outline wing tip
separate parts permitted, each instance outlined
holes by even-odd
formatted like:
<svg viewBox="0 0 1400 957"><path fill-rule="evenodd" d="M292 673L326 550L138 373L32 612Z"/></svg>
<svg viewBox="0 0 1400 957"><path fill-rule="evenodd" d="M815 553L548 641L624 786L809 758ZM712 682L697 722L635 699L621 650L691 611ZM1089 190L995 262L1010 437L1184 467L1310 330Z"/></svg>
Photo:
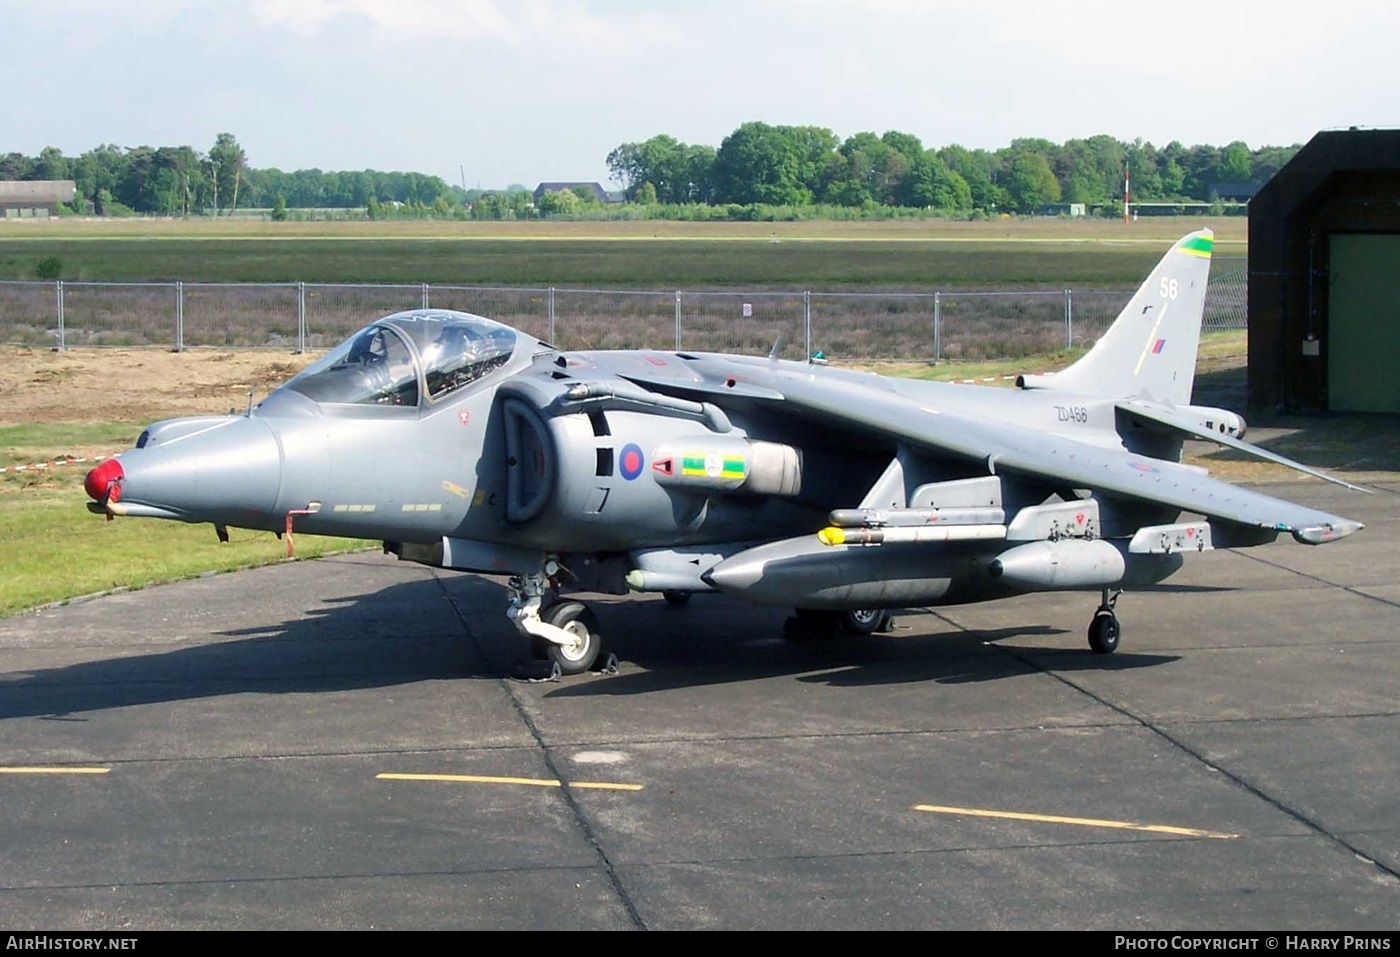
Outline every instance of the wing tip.
<svg viewBox="0 0 1400 957"><path fill-rule="evenodd" d="M1363 529L1365 524L1359 522L1342 519L1336 521L1292 529L1292 534L1295 540L1303 544L1316 545L1323 544L1346 537Z"/></svg>

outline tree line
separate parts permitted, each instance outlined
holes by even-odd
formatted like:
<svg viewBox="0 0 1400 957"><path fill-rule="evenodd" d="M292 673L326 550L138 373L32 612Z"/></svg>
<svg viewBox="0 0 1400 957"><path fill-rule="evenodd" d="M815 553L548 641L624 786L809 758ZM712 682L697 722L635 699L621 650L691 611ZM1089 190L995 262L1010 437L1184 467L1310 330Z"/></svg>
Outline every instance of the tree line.
<svg viewBox="0 0 1400 957"><path fill-rule="evenodd" d="M411 172L326 172L316 169L285 172L277 168L250 168L245 151L231 133L220 133L208 151L201 153L189 146L125 148L106 144L71 158L51 146L32 158L16 152L0 155L0 180L73 180L78 190L70 211L84 214L117 215L129 212L171 215L185 215L250 208L323 208L362 209L383 214L403 209L446 214L462 205L462 192L449 187L440 177Z"/></svg>
<svg viewBox="0 0 1400 957"><path fill-rule="evenodd" d="M1214 202L1220 184L1258 183L1270 178L1301 146L1250 148L1240 140L1223 147L1204 145L1187 147L1175 141L1160 148L1138 139L1129 144L1104 134L1057 144L1047 139L1021 138L995 151L953 145L926 149L917 136L899 131L857 133L842 140L826 128L748 122L731 132L717 148L685 144L666 134L619 146L607 156L608 169L634 202L677 204L765 204L771 206L895 207L933 209L955 214L975 211L1033 213L1058 203L1082 203L1098 207L1122 202L1125 170L1129 170L1132 202Z"/></svg>
<svg viewBox="0 0 1400 957"><path fill-rule="evenodd" d="M205 153L189 147L100 146L71 159L50 146L34 158L13 152L0 156L0 180L74 180L78 188L71 212L104 215L134 212L177 216L270 207L274 219L286 217L288 208L364 210L371 219L410 216L497 219L564 217L735 219L806 215L854 216L927 214L972 216L1002 212L1032 214L1061 203L1082 203L1109 213L1121 212L1124 170L1130 171L1133 202L1214 202L1220 185L1267 181L1300 146L1251 148L1239 140L1226 146L1130 143L1103 135L1057 143L1039 138L1018 138L1002 149L926 148L917 136L899 131L857 133L842 140L827 128L748 122L735 129L716 147L686 144L666 134L616 147L605 159L613 180L624 187L627 207L604 210L588 191L547 193L538 201L520 184L501 191L462 190L438 177L412 172L284 170L249 167L246 154L232 134L222 133Z"/></svg>

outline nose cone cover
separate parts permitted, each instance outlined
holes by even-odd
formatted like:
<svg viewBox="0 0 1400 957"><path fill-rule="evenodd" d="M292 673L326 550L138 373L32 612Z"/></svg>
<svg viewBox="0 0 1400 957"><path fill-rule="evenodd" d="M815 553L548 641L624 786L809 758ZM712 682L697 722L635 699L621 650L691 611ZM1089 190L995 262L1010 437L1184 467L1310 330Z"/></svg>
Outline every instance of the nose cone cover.
<svg viewBox="0 0 1400 957"><path fill-rule="evenodd" d="M145 446L121 454L121 502L126 507L146 505L189 521L241 522L272 513L280 487L282 465L279 444L265 422L256 417L228 417L209 421L206 426L190 430L191 420L177 420L150 428Z"/></svg>
<svg viewBox="0 0 1400 957"><path fill-rule="evenodd" d="M121 481L124 475L121 463L116 458L110 458L105 460L88 472L85 478L84 487L92 500L105 504L108 500L112 483Z"/></svg>

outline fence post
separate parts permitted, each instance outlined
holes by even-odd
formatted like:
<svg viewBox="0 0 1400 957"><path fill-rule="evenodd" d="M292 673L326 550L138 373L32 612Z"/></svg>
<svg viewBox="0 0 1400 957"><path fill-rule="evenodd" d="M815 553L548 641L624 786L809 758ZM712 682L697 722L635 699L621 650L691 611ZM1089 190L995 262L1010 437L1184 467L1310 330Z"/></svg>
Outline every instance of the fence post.
<svg viewBox="0 0 1400 957"><path fill-rule="evenodd" d="M548 287L547 302L548 336L548 342L552 345L557 343L556 333L555 290L555 286Z"/></svg>
<svg viewBox="0 0 1400 957"><path fill-rule="evenodd" d="M56 300L58 329L57 340L57 352L63 352L65 348L64 292L62 280L56 280Z"/></svg>
<svg viewBox="0 0 1400 957"><path fill-rule="evenodd" d="M306 352L307 340L305 305L305 282L297 282L297 336L298 340L297 353L300 354Z"/></svg>
<svg viewBox="0 0 1400 957"><path fill-rule="evenodd" d="M429 301L429 287L427 283L423 283L421 286L421 308L425 310L430 308Z"/></svg>
<svg viewBox="0 0 1400 957"><path fill-rule="evenodd" d="M1065 333L1065 349L1073 349L1073 344L1072 291L1066 288L1064 291L1064 311Z"/></svg>
<svg viewBox="0 0 1400 957"><path fill-rule="evenodd" d="M934 297L933 348L934 354L934 362L941 361L941 292L935 290Z"/></svg>
<svg viewBox="0 0 1400 957"><path fill-rule="evenodd" d="M182 352L184 347L183 326L183 281L176 281L176 337L175 352Z"/></svg>
<svg viewBox="0 0 1400 957"><path fill-rule="evenodd" d="M811 315L811 294L809 289L803 293L805 351L804 358L810 359L813 354Z"/></svg>
<svg viewBox="0 0 1400 957"><path fill-rule="evenodd" d="M675 291L675 351L680 352L682 348L682 319L681 290Z"/></svg>

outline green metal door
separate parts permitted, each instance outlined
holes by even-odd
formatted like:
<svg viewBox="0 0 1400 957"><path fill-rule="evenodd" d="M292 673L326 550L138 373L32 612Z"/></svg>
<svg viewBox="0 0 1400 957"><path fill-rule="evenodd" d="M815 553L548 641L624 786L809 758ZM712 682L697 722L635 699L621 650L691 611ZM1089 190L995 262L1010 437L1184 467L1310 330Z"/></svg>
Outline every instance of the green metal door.
<svg viewBox="0 0 1400 957"><path fill-rule="evenodd" d="M1330 238L1330 275L1327 349L1328 407L1333 411L1400 412L1400 235L1333 234Z"/></svg>

